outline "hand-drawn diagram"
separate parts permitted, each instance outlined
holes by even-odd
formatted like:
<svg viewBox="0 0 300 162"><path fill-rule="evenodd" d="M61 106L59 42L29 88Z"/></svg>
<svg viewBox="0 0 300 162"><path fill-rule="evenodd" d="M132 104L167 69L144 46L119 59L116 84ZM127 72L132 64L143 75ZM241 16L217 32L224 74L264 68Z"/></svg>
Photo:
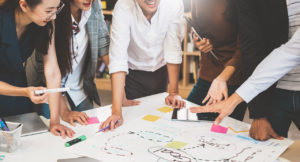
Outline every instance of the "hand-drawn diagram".
<svg viewBox="0 0 300 162"><path fill-rule="evenodd" d="M192 156L181 150L172 148L168 148L160 146L155 146L157 147L152 147L148 148L148 152L154 155L160 159L161 159L174 162L196 162L196 159L192 157Z"/></svg>
<svg viewBox="0 0 300 162"><path fill-rule="evenodd" d="M204 124L198 127L194 127L193 123L187 123L185 128L181 124L179 130L175 122L168 121L159 121L155 123L145 122L140 120L135 122L131 125L129 124L113 132L97 136L93 139L88 140L72 147L74 153L87 156L98 159L102 161L118 161L122 162L129 161L141 161L146 162L151 161L163 162L167 161L178 162L253 162L260 161L264 162L273 161L290 145L290 142L281 143L277 141L271 141L270 144L261 142L257 144L249 141L238 138L234 135L212 133L209 131L210 127ZM168 147L173 141L177 141L187 144L181 147L175 148Z"/></svg>
<svg viewBox="0 0 300 162"><path fill-rule="evenodd" d="M107 139L106 143L105 141L105 146L101 149L102 151L108 154L113 154L117 156L131 156L133 155L133 151L126 150L124 147L123 149L121 145L120 147L120 143L114 142L114 140L118 141L121 139L123 139L129 136L136 136L140 138L141 140L145 140L158 143L163 142L167 143L173 141L173 138L169 136L159 133L151 131L140 131L136 132L130 131L129 132L117 134L118 135L114 135ZM137 139L136 141L132 141L132 144L137 144ZM117 145L119 146L114 146L113 144Z"/></svg>

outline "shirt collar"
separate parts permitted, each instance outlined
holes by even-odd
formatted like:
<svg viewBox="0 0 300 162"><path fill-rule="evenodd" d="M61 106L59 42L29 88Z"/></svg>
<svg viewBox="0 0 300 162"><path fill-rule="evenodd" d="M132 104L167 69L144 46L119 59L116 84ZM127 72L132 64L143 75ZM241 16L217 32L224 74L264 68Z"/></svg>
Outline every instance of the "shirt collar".
<svg viewBox="0 0 300 162"><path fill-rule="evenodd" d="M134 0L135 2L138 15L139 18L145 21L149 24L149 22L145 15L144 14L140 6L136 0ZM157 10L152 17L150 21L151 21L151 25L152 23L152 22L157 16L160 10L161 2L160 3L157 9Z"/></svg>
<svg viewBox="0 0 300 162"><path fill-rule="evenodd" d="M81 19L79 23L77 22L76 21L73 16L74 15L71 15L72 21L72 23L76 22L74 23L78 24L79 27L81 27L85 26L91 14L91 8L87 11L82 11L81 15Z"/></svg>

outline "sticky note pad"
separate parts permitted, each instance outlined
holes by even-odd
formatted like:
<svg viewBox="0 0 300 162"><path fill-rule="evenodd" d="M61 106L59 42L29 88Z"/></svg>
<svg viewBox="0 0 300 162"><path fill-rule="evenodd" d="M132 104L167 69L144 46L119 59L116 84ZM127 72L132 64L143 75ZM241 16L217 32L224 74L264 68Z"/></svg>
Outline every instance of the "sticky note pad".
<svg viewBox="0 0 300 162"><path fill-rule="evenodd" d="M88 124L96 124L100 123L97 117L90 117L88 120Z"/></svg>
<svg viewBox="0 0 300 162"><path fill-rule="evenodd" d="M154 122L161 118L162 117L151 115L147 115L142 118L142 119L147 121Z"/></svg>
<svg viewBox="0 0 300 162"><path fill-rule="evenodd" d="M164 107L157 109L157 110L164 113L172 112L174 110L172 108L168 107Z"/></svg>
<svg viewBox="0 0 300 162"><path fill-rule="evenodd" d="M242 135L237 135L237 137L242 139L250 141L256 144L260 142L256 140L250 137L249 137Z"/></svg>
<svg viewBox="0 0 300 162"><path fill-rule="evenodd" d="M212 133L213 132L226 134L228 130L228 128L220 126L221 125L217 125L213 124L211 128Z"/></svg>
<svg viewBox="0 0 300 162"><path fill-rule="evenodd" d="M175 148L176 149L180 149L187 145L187 143L176 141L174 141L166 145L166 147Z"/></svg>

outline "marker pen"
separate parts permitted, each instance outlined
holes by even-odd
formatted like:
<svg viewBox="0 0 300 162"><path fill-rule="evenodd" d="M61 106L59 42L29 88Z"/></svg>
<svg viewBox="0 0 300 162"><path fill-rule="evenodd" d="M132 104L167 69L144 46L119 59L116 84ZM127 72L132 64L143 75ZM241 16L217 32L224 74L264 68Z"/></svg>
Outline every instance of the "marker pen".
<svg viewBox="0 0 300 162"><path fill-rule="evenodd" d="M3 118L0 118L0 121L1 129L5 131L10 131L6 124L6 123Z"/></svg>
<svg viewBox="0 0 300 162"><path fill-rule="evenodd" d="M65 146L68 147L69 147L79 142L86 140L86 136L84 135L81 136L76 138L72 140L65 143Z"/></svg>
<svg viewBox="0 0 300 162"><path fill-rule="evenodd" d="M66 87L67 88L61 88L51 89L39 90L35 90L34 93L36 95L40 95L46 93L50 93L65 92L70 91L70 88Z"/></svg>

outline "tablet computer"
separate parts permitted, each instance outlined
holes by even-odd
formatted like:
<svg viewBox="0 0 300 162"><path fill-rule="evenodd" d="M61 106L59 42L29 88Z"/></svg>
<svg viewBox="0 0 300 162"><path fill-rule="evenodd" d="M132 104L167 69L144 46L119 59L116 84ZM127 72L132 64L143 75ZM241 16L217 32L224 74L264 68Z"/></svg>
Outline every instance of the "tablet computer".
<svg viewBox="0 0 300 162"><path fill-rule="evenodd" d="M186 108L178 109L180 108L175 108L174 110L173 108L172 120L187 121L198 121L203 120L214 121L217 117L220 114L216 113L194 113L190 112L190 109Z"/></svg>

